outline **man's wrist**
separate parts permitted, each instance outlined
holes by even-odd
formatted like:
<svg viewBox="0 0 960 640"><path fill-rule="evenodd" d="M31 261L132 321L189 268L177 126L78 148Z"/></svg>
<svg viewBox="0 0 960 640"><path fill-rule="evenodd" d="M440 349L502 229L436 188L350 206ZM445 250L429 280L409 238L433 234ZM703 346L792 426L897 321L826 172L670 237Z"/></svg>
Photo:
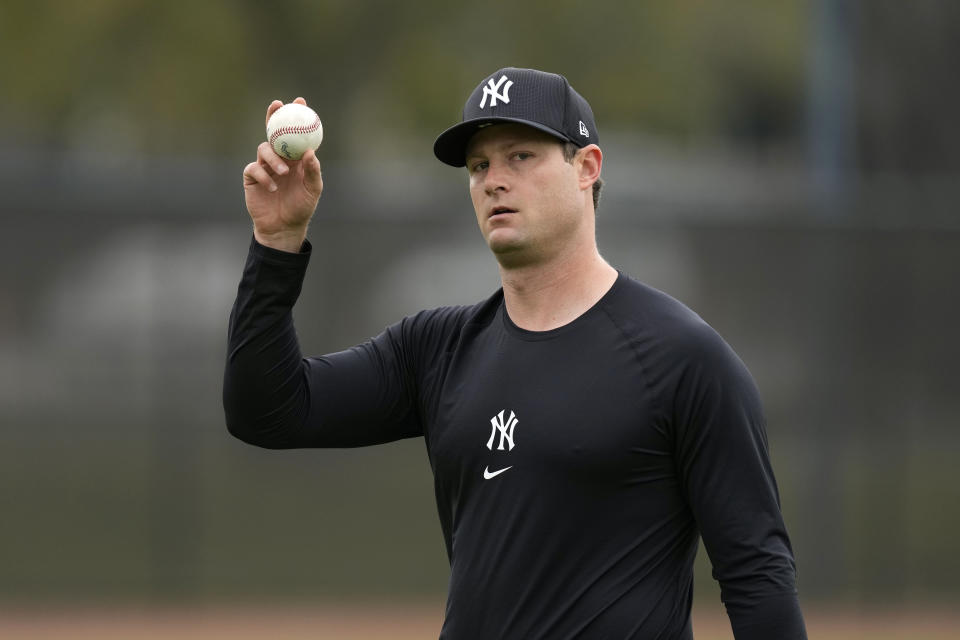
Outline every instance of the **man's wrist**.
<svg viewBox="0 0 960 640"><path fill-rule="evenodd" d="M289 230L271 233L267 233L261 232L254 226L254 238L260 244L274 249L291 253L299 253L306 238L306 228L294 230Z"/></svg>

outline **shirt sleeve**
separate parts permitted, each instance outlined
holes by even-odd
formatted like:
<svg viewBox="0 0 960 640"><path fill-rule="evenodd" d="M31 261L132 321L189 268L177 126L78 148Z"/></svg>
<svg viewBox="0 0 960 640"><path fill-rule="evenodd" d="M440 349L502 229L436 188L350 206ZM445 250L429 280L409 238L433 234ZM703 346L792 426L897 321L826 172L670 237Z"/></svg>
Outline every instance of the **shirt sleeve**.
<svg viewBox="0 0 960 640"><path fill-rule="evenodd" d="M737 640L769 639L806 640L806 632L796 592L796 570L791 546L781 514L778 491L769 458L763 415L757 387L743 363L723 340L705 324L683 350L679 377L671 408L674 417L676 453L684 489L700 531Z"/></svg>
<svg viewBox="0 0 960 640"><path fill-rule="evenodd" d="M246 442L268 448L321 447L351 447L368 445L421 435L422 431L416 409L414 364L406 346L412 338L412 318L395 324L375 338L347 350L318 357L303 358L293 323L292 309L300 293L312 247L307 241L298 254L281 252L253 242L250 247L229 324L223 399L227 427L231 434Z"/></svg>

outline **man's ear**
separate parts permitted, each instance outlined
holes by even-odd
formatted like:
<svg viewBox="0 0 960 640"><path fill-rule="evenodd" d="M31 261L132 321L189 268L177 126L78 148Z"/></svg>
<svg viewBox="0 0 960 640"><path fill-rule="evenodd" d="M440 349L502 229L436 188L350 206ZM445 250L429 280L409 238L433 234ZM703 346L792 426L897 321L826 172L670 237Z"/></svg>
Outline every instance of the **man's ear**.
<svg viewBox="0 0 960 640"><path fill-rule="evenodd" d="M578 151L579 161L575 164L579 173L579 185L581 189L587 189L592 188L593 183L600 177L602 166L603 155L601 149L595 144L590 144Z"/></svg>

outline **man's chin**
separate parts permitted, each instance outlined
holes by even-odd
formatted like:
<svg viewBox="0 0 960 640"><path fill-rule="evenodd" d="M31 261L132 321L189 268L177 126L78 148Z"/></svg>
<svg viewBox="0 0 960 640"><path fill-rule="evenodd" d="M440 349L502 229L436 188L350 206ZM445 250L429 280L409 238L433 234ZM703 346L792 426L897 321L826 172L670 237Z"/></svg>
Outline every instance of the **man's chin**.
<svg viewBox="0 0 960 640"><path fill-rule="evenodd" d="M524 246L527 244L516 229L504 227L490 230L486 235L485 239L491 251L496 255L502 253L508 253L523 250Z"/></svg>
<svg viewBox="0 0 960 640"><path fill-rule="evenodd" d="M487 238L487 243L490 250L498 259L502 255L507 255L523 251L523 244L515 238L509 238L505 237L501 234L496 234Z"/></svg>
<svg viewBox="0 0 960 640"><path fill-rule="evenodd" d="M496 241L492 239L488 239L488 246L501 267L506 268L516 268L526 266L536 261L528 244L520 242L516 240L511 241L505 240Z"/></svg>

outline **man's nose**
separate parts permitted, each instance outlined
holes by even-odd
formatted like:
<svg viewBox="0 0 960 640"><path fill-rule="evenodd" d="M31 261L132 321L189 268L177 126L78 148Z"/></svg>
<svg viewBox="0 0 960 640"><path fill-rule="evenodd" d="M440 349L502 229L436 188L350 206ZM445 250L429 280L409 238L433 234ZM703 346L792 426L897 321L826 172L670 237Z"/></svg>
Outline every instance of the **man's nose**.
<svg viewBox="0 0 960 640"><path fill-rule="evenodd" d="M508 191L509 189L505 168L498 164L490 163L485 174L485 184L484 182L485 191L488 195L492 195L497 191Z"/></svg>

